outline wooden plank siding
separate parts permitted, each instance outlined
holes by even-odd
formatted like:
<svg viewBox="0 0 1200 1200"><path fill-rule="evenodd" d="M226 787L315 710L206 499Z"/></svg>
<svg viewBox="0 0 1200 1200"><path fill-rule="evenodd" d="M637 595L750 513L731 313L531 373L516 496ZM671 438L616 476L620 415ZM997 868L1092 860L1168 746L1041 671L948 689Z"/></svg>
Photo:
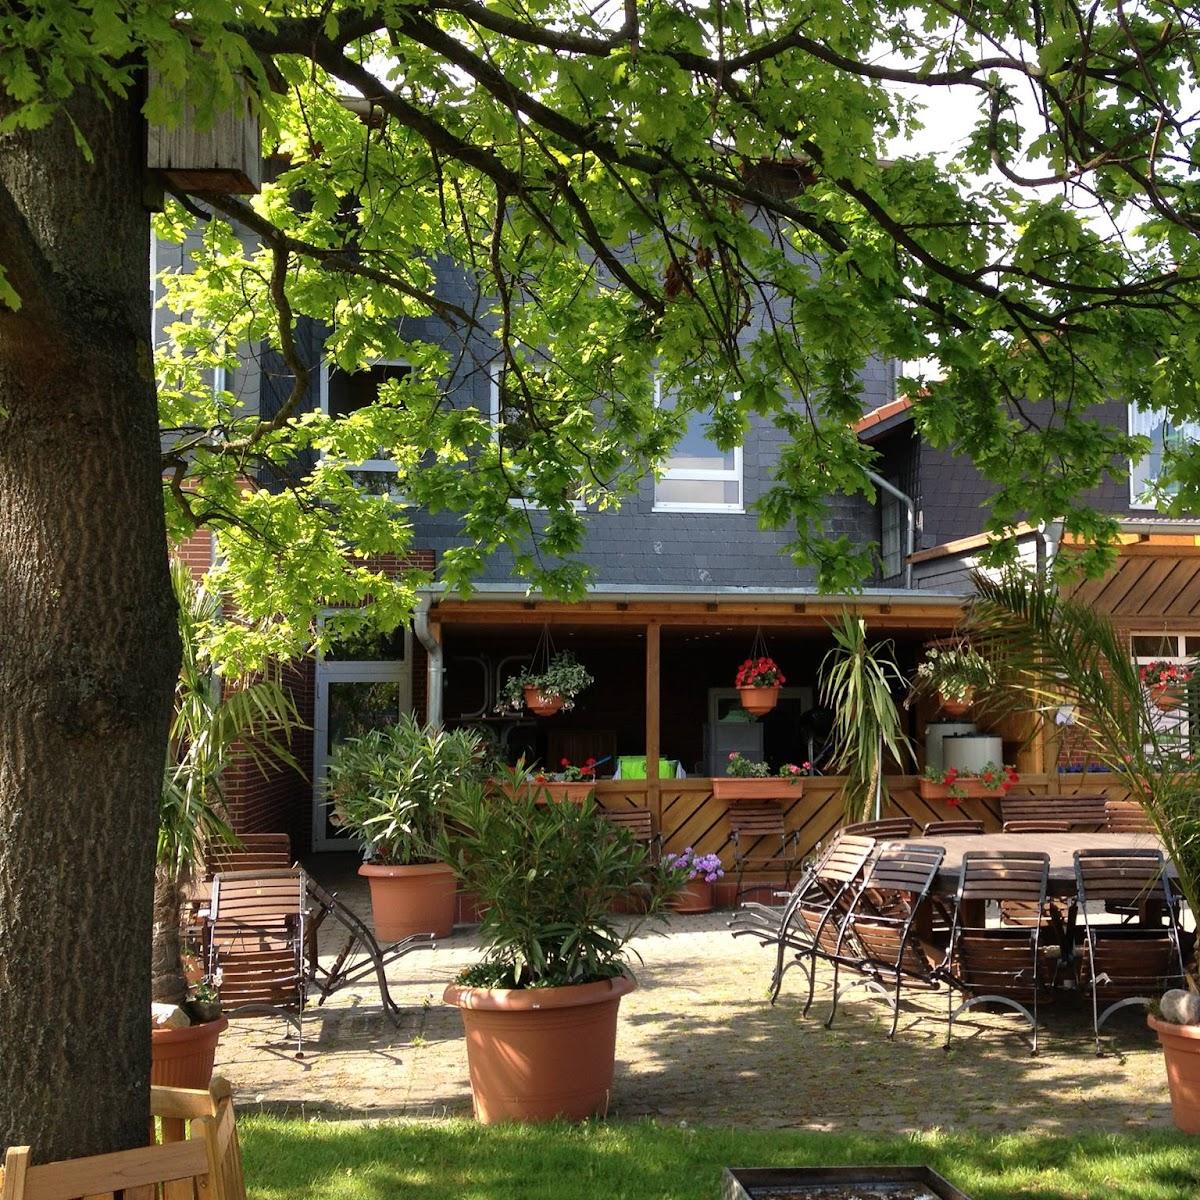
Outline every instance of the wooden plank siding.
<svg viewBox="0 0 1200 1200"><path fill-rule="evenodd" d="M728 810L731 803L715 798L711 779L701 777L661 781L656 801L647 780L601 781L595 786L597 801L606 809L651 808L656 828L662 833L664 853L678 852L689 846L702 853L718 853L727 870L733 865L733 848L729 836ZM806 778L802 794L784 801L787 830L799 832L799 850L804 857L830 837L843 821L840 777ZM979 799L965 799L958 808L920 798L918 776L896 776L888 779L891 798L883 816L910 816L921 826L930 821L966 818L982 820L988 833L1000 831L1000 794ZM1110 799L1127 799L1127 788L1106 776L1093 773L1086 776L1022 776L1021 792L1051 795L1102 792ZM753 878L772 879L772 872L754 872ZM761 845L754 852L766 855L768 848Z"/></svg>

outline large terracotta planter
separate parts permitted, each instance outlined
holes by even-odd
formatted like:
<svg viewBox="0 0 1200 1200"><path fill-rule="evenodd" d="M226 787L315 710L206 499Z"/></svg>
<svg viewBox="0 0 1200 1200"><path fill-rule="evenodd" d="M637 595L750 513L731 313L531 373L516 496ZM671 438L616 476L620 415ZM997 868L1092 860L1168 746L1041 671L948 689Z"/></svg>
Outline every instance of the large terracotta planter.
<svg viewBox="0 0 1200 1200"><path fill-rule="evenodd" d="M177 1028L151 1029L152 1049L151 1083L155 1085L197 1089L208 1089L211 1079L216 1050L220 1035L228 1027L228 1018L221 1017L214 1021Z"/></svg>
<svg viewBox="0 0 1200 1200"><path fill-rule="evenodd" d="M804 786L802 777L784 777L748 778L727 776L713 778L713 794L719 800L729 801L750 800L797 799L803 795Z"/></svg>
<svg viewBox="0 0 1200 1200"><path fill-rule="evenodd" d="M1171 1024L1148 1014L1147 1023L1156 1033L1163 1050L1175 1126L1188 1134L1200 1134L1200 1026Z"/></svg>
<svg viewBox="0 0 1200 1200"><path fill-rule="evenodd" d="M528 686L523 689L526 707L537 716L551 716L562 708L564 701L561 696L544 694L536 687Z"/></svg>
<svg viewBox="0 0 1200 1200"><path fill-rule="evenodd" d="M780 689L779 685L772 687L751 687L738 689L741 707L753 715L762 715L772 710L777 705Z"/></svg>
<svg viewBox="0 0 1200 1200"><path fill-rule="evenodd" d="M442 863L406 866L361 865L358 873L367 879L370 889L375 936L382 943L392 943L414 934L432 934L437 937L447 937L453 932L457 881L450 867Z"/></svg>
<svg viewBox="0 0 1200 1200"><path fill-rule="evenodd" d="M451 985L444 992L444 1001L459 1008L463 1020L476 1119L485 1124L507 1121L545 1121L560 1117L577 1121L606 1112L610 1100L614 1071L617 1016L621 997L637 987L632 978L622 977L576 986L521 990L477 989Z"/></svg>
<svg viewBox="0 0 1200 1200"><path fill-rule="evenodd" d="M687 882L671 901L671 907L678 913L690 914L707 913L713 909L713 885L705 879L696 878Z"/></svg>

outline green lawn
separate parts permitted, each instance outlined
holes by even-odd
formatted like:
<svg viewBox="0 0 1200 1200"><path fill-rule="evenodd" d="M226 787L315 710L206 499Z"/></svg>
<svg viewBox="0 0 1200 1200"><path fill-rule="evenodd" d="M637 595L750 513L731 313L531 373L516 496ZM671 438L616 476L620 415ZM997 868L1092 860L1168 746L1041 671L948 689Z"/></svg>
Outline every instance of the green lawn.
<svg viewBox="0 0 1200 1200"><path fill-rule="evenodd" d="M1167 1133L1137 1133L1067 1138L1023 1135L992 1137L934 1132L911 1138L667 1126L650 1123L482 1128L468 1121L355 1123L257 1116L241 1118L246 1175L254 1200L304 1197L319 1200L620 1200L642 1196L659 1200L718 1200L721 1167L882 1162L929 1163L976 1200L1085 1200L1194 1200L1200 1193L1200 1140Z"/></svg>

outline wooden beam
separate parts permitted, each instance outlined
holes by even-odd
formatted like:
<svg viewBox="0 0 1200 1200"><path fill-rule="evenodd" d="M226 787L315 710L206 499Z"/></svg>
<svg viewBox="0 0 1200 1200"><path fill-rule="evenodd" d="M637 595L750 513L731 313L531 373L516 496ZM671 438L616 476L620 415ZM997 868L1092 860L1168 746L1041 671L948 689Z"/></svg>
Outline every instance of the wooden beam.
<svg viewBox="0 0 1200 1200"><path fill-rule="evenodd" d="M661 829L660 745L661 674L661 648L660 627L657 622L649 621L645 629L645 753L648 795L647 806L655 814L656 829Z"/></svg>

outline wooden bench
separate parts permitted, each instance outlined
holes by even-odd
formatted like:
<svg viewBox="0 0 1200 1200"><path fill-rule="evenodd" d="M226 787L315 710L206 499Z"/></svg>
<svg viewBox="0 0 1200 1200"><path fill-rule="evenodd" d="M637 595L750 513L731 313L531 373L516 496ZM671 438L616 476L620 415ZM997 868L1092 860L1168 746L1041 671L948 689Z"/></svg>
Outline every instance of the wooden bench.
<svg viewBox="0 0 1200 1200"><path fill-rule="evenodd" d="M100 1155L43 1164L33 1164L29 1147L8 1148L0 1174L0 1199L5 1200L215 1200L245 1200L246 1194L235 1116L228 1083L215 1077L209 1090L151 1087L151 1115L161 1119L161 1142L152 1141L148 1146Z"/></svg>
<svg viewBox="0 0 1200 1200"><path fill-rule="evenodd" d="M1111 833L1155 833L1154 825L1141 803L1131 800L1107 800L1105 805L1106 813L1106 827Z"/></svg>
<svg viewBox="0 0 1200 1200"><path fill-rule="evenodd" d="M1070 831L1098 832L1106 828L1106 797L1102 794L1054 795L1030 795L1010 793L1001 799L1002 820L1006 824L1018 821L1065 821Z"/></svg>

